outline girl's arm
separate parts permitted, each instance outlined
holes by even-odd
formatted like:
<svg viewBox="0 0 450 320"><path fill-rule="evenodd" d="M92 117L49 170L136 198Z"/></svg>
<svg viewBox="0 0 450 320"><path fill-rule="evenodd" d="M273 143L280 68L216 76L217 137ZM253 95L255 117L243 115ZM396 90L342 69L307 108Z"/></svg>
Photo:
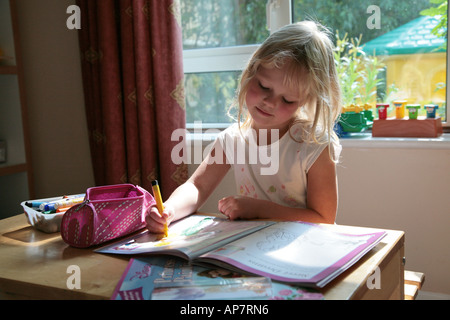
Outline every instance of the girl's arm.
<svg viewBox="0 0 450 320"><path fill-rule="evenodd" d="M305 209L283 206L273 202L265 200L259 200L248 197L236 196L228 197L224 198L219 201L219 210L231 219L254 219L258 218L282 220L293 220L320 223L334 223L336 217L338 198L338 194L335 163L330 158L328 148L326 148L307 173L307 208Z"/></svg>
<svg viewBox="0 0 450 320"><path fill-rule="evenodd" d="M158 233L162 233L165 223L169 224L197 211L200 206L205 202L229 170L231 166L225 162L225 155L219 144L216 143L209 154L199 166L190 178L176 189L164 203L164 212L160 215L155 205L149 209L146 217L147 227L151 232ZM214 157L215 152L223 152L221 164L211 159L218 159Z"/></svg>

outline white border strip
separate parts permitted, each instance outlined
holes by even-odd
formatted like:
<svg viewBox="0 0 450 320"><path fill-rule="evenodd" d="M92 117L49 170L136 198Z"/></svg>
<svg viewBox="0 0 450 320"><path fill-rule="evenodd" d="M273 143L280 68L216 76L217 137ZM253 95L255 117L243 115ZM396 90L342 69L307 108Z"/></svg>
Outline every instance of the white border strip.
<svg viewBox="0 0 450 320"><path fill-rule="evenodd" d="M421 149L450 149L450 134L446 133L437 138L386 138L372 137L371 133L361 133L359 134L352 134L349 138L340 138L341 145L345 148L398 148Z"/></svg>

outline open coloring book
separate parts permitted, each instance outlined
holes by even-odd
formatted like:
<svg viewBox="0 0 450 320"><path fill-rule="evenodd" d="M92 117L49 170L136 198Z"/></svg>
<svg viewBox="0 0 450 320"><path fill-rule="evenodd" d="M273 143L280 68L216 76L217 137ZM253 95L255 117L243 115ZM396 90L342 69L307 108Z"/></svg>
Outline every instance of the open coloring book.
<svg viewBox="0 0 450 320"><path fill-rule="evenodd" d="M191 263L205 266L215 265L219 267L244 273L266 277L276 281L305 286L323 287L332 280L352 265L375 246L385 235L384 231L365 234L347 234L336 232L325 226L315 224L299 222L243 221L231 221L219 218L199 215L192 215L169 226L169 237L158 240L157 236L146 231L134 236L114 243L96 250L101 253L126 254L162 254L173 255L183 258Z"/></svg>

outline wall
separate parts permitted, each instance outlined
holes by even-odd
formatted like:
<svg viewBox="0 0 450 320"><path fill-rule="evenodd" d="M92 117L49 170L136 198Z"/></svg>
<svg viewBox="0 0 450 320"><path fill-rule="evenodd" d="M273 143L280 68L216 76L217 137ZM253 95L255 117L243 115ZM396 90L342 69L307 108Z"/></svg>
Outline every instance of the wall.
<svg viewBox="0 0 450 320"><path fill-rule="evenodd" d="M84 110L84 102L77 31L67 29L66 20L69 16L66 12L68 6L74 4L76 0L17 0L17 6L25 79L25 87L30 127L30 134L32 149L32 163L34 171L35 188L36 198L41 198L82 192L94 184L88 141L86 120Z"/></svg>
<svg viewBox="0 0 450 320"><path fill-rule="evenodd" d="M376 227L401 230L405 231L405 243L406 269L423 272L427 275L423 290L450 294L450 278L448 274L450 267L450 235L448 231L450 224L450 190L448 182L450 181L450 149L371 148L343 148L343 163L338 170L340 201L337 222L343 224Z"/></svg>
<svg viewBox="0 0 450 320"><path fill-rule="evenodd" d="M338 170L340 189L340 202L337 222L343 224L404 230L406 234L406 267L411 270L426 272L426 280L424 290L450 294L450 278L447 273L450 268L449 253L450 234L447 230L450 225L450 194L449 190L450 172L450 149L417 149L371 148L363 145L358 147L344 147L342 163ZM62 0L17 0L21 37L25 68L25 78L31 130L32 153L36 193L40 197L79 192L94 184L88 144L77 36L76 32L66 29L66 8L76 1ZM202 209L206 211L217 211L217 200L234 189L234 180L229 173L211 198ZM195 165L190 165L190 173L195 169Z"/></svg>

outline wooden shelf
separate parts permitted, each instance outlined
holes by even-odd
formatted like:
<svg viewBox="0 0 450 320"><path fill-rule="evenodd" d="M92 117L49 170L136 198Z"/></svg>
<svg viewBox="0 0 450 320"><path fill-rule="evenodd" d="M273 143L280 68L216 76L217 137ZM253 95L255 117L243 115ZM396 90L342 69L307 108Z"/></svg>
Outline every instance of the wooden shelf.
<svg viewBox="0 0 450 320"><path fill-rule="evenodd" d="M19 164L9 165L1 165L0 168L0 176L3 176L17 173L26 172L27 170L27 164L23 163Z"/></svg>
<svg viewBox="0 0 450 320"><path fill-rule="evenodd" d="M0 74L18 74L18 70L17 66L0 65Z"/></svg>
<svg viewBox="0 0 450 320"><path fill-rule="evenodd" d="M441 118L427 119L423 118L415 119L409 119L405 118L405 119L374 120L373 124L372 133L372 137L399 137L432 138L439 137L443 132Z"/></svg>
<svg viewBox="0 0 450 320"><path fill-rule="evenodd" d="M0 59L0 79L3 85L0 91L0 104L1 108L0 125L2 128L2 139L6 140L11 143L11 147L14 147L15 153L11 152L8 162L0 164L0 175L3 184L7 184L7 192L0 193L0 203L7 208L13 208L17 206L19 200L23 198L34 199L34 186L31 156L31 144L29 134L29 128L26 104L26 98L19 30L17 11L17 0L0 0L0 19L2 28L0 29L2 52ZM5 117L5 115L13 115L13 117Z"/></svg>

